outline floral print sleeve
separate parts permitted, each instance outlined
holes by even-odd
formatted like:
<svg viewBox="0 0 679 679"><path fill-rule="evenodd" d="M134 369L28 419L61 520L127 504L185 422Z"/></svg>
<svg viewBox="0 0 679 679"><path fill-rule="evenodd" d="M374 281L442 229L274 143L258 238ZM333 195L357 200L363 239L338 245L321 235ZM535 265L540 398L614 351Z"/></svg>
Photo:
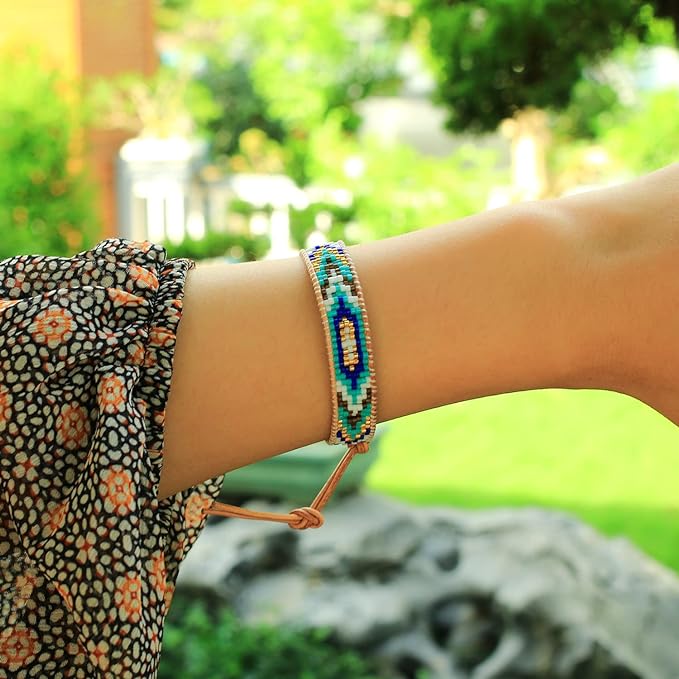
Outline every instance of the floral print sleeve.
<svg viewBox="0 0 679 679"><path fill-rule="evenodd" d="M157 493L162 463L165 410L171 380L176 333L181 317L186 274L196 263L186 258L169 259L163 246L111 237L71 257L23 255L0 261L0 677L149 678L156 677L165 619L172 597L179 566L205 525L205 511L219 495L223 474L159 501Z"/></svg>

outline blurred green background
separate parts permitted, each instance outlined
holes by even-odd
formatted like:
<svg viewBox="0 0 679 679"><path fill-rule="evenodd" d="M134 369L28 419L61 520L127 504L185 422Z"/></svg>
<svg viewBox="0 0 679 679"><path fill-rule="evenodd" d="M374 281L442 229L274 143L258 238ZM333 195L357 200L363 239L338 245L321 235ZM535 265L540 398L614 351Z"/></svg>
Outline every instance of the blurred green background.
<svg viewBox="0 0 679 679"><path fill-rule="evenodd" d="M200 171L204 183L241 175L283 175L313 198L288 210L291 253L313 236L357 242L378 239L452 220L498 205L606 186L659 168L679 158L679 63L676 2L621 0L581 3L568 0L499 0L447 2L443 0L159 0L138 2L150 12L153 60L137 69L80 69L31 40L18 19L35 11L31 1L21 10L6 2L0 9L0 182L0 259L20 253L74 254L119 231L106 197L105 173L88 170L108 133L119 133L117 150L125 139L184 136L201 140L207 149ZM553 389L492 396L412 415L393 422L366 487L416 503L470 507L537 505L567 509L609 535L624 535L653 557L679 572L679 429L646 405L622 394L601 391ZM213 229L208 216L202 233L161 240L172 256L237 262L263 258L270 252L270 236L250 229L254 215L270 216L276 206L233 199L226 230ZM396 130L395 113L415 104L427 113L409 127L412 139ZM179 617L172 619L166 647L169 658L176 642ZM112 34L126 32L124 13L114 22L105 17ZM535 142L528 157L516 150L521 137ZM342 676L364 676L350 658ZM195 612L196 635L207 634L205 620ZM52 7L73 8L71 0L55 0ZM85 16L102 21L92 3ZM168 660L160 676L175 676ZM178 602L171 615L185 611Z"/></svg>

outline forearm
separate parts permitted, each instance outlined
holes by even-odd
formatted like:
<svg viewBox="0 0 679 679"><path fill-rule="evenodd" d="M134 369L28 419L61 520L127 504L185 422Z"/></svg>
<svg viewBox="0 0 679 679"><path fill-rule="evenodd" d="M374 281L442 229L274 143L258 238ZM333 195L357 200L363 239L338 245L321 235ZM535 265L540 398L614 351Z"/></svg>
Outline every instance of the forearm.
<svg viewBox="0 0 679 679"><path fill-rule="evenodd" d="M586 246L574 223L552 202L541 202L483 213L457 222L351 248L358 271L364 281L366 300L374 329L378 384L383 386L380 397L381 419L385 420L455 402L501 393L550 387L574 387L591 378L596 345L600 344L599 331L588 303L590 275Z"/></svg>
<svg viewBox="0 0 679 679"><path fill-rule="evenodd" d="M378 422L452 403L499 393L553 387L604 386L607 356L601 352L602 335L591 285L596 278L580 231L556 202L526 204L482 213L459 221L349 248L362 285L371 328L378 393ZM320 316L309 277L300 256L285 259L232 265L198 266L187 277L182 320L178 330L171 392L167 407L164 467L158 496L162 498L201 480L327 438L331 415L329 372Z"/></svg>

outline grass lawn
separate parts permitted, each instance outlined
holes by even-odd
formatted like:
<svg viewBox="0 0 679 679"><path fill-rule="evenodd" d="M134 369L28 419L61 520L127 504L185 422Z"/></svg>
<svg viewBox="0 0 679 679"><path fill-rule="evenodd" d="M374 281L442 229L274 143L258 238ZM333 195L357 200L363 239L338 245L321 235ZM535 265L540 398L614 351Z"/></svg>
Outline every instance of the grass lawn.
<svg viewBox="0 0 679 679"><path fill-rule="evenodd" d="M679 428L648 406L626 395L600 390L547 389L498 395L450 405L386 422L380 458L369 471L366 482L368 488L418 504L472 507L541 505L570 511L608 535L624 535L647 553L679 572Z"/></svg>

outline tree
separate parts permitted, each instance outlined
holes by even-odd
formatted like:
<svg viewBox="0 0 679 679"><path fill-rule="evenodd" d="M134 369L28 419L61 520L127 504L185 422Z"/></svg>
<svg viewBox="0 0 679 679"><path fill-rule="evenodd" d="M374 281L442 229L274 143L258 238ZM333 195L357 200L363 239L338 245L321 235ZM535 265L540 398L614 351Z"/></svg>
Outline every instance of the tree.
<svg viewBox="0 0 679 679"><path fill-rule="evenodd" d="M371 0L337 0L331 3L312 0L230 0L159 0L157 20L169 32L184 54L201 55L205 67L196 77L209 87L223 111L206 126L214 139L219 140L215 151L232 153L239 134L248 125L256 126L284 144L288 153L287 172L302 185L310 180L307 169L309 134L333 111L342 110L347 130L357 127L358 119L352 108L353 103L383 88L388 90L395 81L396 45L382 29L382 18Z"/></svg>
<svg viewBox="0 0 679 679"><path fill-rule="evenodd" d="M263 131L270 139L281 142L285 139L285 130L280 121L272 119L267 115L267 103L256 91L250 75L248 64L241 61L220 60L218 56L212 56L206 60L206 65L198 77L198 81L204 84L212 95L218 108L218 114L206 121L205 127L212 140L212 151L215 158L232 155L238 151L240 135L248 130L255 129Z"/></svg>
<svg viewBox="0 0 679 679"><path fill-rule="evenodd" d="M644 39L648 30L648 4L640 0L602 0L585 4L571 0L419 0L416 15L425 20L428 30L428 41L438 81L437 99L449 108L447 125L450 130L489 131L506 121L501 129L511 137L514 148L514 169L517 170L519 148L525 140L533 140L535 181L532 187L524 187L518 198L538 198L544 191L544 154L540 150L546 142L546 111L564 109L568 105L585 66L608 54L629 36Z"/></svg>

